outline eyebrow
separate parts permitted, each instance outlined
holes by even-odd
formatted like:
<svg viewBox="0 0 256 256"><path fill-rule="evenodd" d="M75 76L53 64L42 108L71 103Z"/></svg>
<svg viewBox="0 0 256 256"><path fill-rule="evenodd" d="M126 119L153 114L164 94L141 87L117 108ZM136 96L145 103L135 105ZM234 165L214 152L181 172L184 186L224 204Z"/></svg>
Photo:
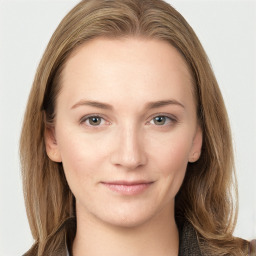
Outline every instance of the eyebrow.
<svg viewBox="0 0 256 256"><path fill-rule="evenodd" d="M109 104L101 102L96 101L84 100L82 99L72 106L71 109L74 109L80 106L90 106L95 107L100 109L113 110L113 106ZM150 102L146 103L145 108L147 110L157 108L168 105L175 105L185 108L185 107L183 104L176 100L172 99L168 100L159 100L161 101Z"/></svg>

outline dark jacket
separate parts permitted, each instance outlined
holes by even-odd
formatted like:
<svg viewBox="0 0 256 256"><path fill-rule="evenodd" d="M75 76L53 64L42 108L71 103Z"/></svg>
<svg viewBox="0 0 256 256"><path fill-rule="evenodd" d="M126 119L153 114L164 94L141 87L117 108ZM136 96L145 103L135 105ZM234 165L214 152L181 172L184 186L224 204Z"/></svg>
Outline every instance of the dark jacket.
<svg viewBox="0 0 256 256"><path fill-rule="evenodd" d="M192 225L187 221L182 223L178 223L179 235L179 256L207 256L203 254L200 248L199 243L198 235L196 231ZM66 229L68 236L56 246L55 252L46 252L44 256L67 256L67 250L72 251L70 250L75 234L76 226L76 222L75 218L69 218L61 224L59 228L57 229L51 237L53 238L55 234L62 231ZM248 248L248 254L246 255L252 256L256 256L256 239L251 244L251 248ZM22 256L37 256L37 244L35 244L28 252ZM51 239L49 239L48 243L51 243ZM70 256L72 256L71 254L70 252Z"/></svg>

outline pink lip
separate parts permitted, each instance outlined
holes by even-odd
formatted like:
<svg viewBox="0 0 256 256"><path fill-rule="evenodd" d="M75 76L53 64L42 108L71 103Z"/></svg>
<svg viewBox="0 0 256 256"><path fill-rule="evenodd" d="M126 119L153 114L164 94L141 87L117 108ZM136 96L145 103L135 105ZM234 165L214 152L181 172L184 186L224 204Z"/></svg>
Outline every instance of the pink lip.
<svg viewBox="0 0 256 256"><path fill-rule="evenodd" d="M136 195L146 190L153 182L138 181L134 182L122 181L114 181L112 182L101 182L101 184L102 184L111 190L120 194L125 195Z"/></svg>

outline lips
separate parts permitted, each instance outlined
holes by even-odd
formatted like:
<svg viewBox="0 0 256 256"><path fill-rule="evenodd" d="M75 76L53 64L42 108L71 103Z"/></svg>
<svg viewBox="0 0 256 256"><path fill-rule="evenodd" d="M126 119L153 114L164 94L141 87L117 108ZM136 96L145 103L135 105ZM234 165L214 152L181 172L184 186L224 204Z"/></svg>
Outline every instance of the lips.
<svg viewBox="0 0 256 256"><path fill-rule="evenodd" d="M146 190L153 184L153 182L143 181L132 181L134 182L126 181L113 181L109 182L101 182L102 186L103 185L110 190L116 193L123 195L135 195L143 193Z"/></svg>

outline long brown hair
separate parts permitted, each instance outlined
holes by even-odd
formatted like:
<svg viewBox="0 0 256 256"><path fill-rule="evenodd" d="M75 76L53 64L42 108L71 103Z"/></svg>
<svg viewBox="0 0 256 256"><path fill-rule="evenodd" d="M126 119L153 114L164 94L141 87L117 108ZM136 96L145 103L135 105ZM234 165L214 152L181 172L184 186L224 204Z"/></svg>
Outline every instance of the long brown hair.
<svg viewBox="0 0 256 256"><path fill-rule="evenodd" d="M193 77L195 95L197 102L198 116L203 132L203 142L201 158L196 162L188 164L186 175L182 186L176 198L175 211L177 218L188 219L200 235L200 240L207 255L242 255L242 241L232 238L237 216L237 204L235 200L237 193L233 159L232 143L228 118L221 93L205 52L193 30L179 12L162 0L84 0L72 9L61 22L52 36L39 65L30 94L24 119L20 143L20 151L25 201L28 218L32 234L37 243L38 249L38 255L42 255L49 237L65 219L75 215L75 200L68 186L63 170L62 164L53 162L49 159L46 153L44 138L46 123L54 125L56 99L61 89L61 73L66 61L72 52L80 45L87 41L100 36L115 38L120 37L139 37L160 39L168 42L177 49L184 58L191 71ZM58 243L65 234L60 233L55 239L54 245Z"/></svg>

